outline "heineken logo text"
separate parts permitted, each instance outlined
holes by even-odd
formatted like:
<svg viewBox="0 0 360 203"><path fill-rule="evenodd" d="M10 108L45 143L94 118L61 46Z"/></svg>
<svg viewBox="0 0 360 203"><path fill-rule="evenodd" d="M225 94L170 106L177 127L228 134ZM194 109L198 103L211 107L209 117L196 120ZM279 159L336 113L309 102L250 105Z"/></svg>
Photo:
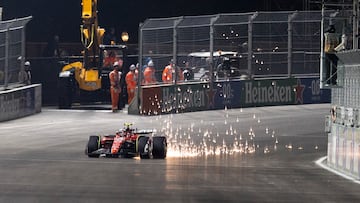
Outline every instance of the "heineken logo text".
<svg viewBox="0 0 360 203"><path fill-rule="evenodd" d="M184 109L188 108L192 108L205 107L205 91L203 90L193 90L189 89L186 91L177 91L176 93L172 91L170 91L170 88L164 88L163 91L163 105L167 110L179 108Z"/></svg>
<svg viewBox="0 0 360 203"><path fill-rule="evenodd" d="M245 85L245 103L249 104L254 103L286 103L291 102L293 97L292 94L293 91L291 86L280 86L274 85L262 86L260 81L256 83L250 82L246 82ZM253 84L257 84L258 85L253 85Z"/></svg>

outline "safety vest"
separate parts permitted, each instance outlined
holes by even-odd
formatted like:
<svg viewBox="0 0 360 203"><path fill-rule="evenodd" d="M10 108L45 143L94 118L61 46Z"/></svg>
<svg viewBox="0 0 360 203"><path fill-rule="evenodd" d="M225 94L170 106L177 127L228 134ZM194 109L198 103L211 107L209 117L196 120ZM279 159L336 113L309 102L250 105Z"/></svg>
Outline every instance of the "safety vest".
<svg viewBox="0 0 360 203"><path fill-rule="evenodd" d="M111 88L114 88L120 90L120 86L121 74L123 74L119 71L116 71L114 70L110 72L109 75L110 82Z"/></svg>
<svg viewBox="0 0 360 203"><path fill-rule="evenodd" d="M165 67L162 74L162 79L164 83L172 83L172 79L173 69L171 65L169 65Z"/></svg>
<svg viewBox="0 0 360 203"><path fill-rule="evenodd" d="M157 82L155 76L155 72L154 68L148 67L146 67L144 71L144 79L143 83L144 85L148 85L155 84Z"/></svg>
<svg viewBox="0 0 360 203"><path fill-rule="evenodd" d="M325 35L325 40L324 44L325 44L324 48L324 52L327 53L333 53L335 52L335 48L339 43L338 34L334 33L327 33L323 34Z"/></svg>
<svg viewBox="0 0 360 203"><path fill-rule="evenodd" d="M170 65L169 65L165 67L163 71L162 78L163 82L166 83L172 83L173 81L173 67ZM178 76L177 81L182 81L184 80L184 76L182 71L183 70L179 69L177 71Z"/></svg>
<svg viewBox="0 0 360 203"><path fill-rule="evenodd" d="M137 82L138 74L137 70L133 71L129 71L126 76L125 79L127 86L128 89L132 89L136 87L137 86Z"/></svg>

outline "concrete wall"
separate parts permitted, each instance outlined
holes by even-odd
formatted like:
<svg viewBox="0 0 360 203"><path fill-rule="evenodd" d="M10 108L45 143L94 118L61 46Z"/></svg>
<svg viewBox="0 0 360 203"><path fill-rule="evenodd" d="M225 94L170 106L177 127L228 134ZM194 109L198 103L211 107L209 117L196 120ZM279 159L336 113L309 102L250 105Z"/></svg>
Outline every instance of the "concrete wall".
<svg viewBox="0 0 360 203"><path fill-rule="evenodd" d="M327 162L329 166L339 171L348 175L352 176L357 179L360 179L360 127L352 127L334 123L331 128L331 132L328 136L328 160Z"/></svg>
<svg viewBox="0 0 360 203"><path fill-rule="evenodd" d="M327 125L328 139L328 165L338 171L352 176L360 180L360 50L348 50L350 51L340 52L337 55L342 63L344 64L343 71L338 72L338 87L332 89L332 94L331 102L333 111L332 115L328 117Z"/></svg>
<svg viewBox="0 0 360 203"><path fill-rule="evenodd" d="M0 122L3 121L19 118L31 115L37 113L41 112L42 101L41 84L36 84L13 89L4 91L0 91Z"/></svg>

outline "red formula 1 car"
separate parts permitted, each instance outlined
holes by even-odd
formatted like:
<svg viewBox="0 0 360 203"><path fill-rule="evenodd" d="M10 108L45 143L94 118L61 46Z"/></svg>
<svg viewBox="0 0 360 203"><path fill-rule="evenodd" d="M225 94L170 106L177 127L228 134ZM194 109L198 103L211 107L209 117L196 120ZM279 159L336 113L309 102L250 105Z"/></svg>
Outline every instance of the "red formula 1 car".
<svg viewBox="0 0 360 203"><path fill-rule="evenodd" d="M139 155L141 159L147 159L151 158L162 159L166 158L167 150L167 141L165 136L152 136L153 132L151 131L138 131L132 128L131 129L132 124L125 123L125 128L119 131L117 131L115 135L110 135L90 136L88 143L86 147L85 152L89 157L97 158L101 156L114 158L121 157L131 158Z"/></svg>

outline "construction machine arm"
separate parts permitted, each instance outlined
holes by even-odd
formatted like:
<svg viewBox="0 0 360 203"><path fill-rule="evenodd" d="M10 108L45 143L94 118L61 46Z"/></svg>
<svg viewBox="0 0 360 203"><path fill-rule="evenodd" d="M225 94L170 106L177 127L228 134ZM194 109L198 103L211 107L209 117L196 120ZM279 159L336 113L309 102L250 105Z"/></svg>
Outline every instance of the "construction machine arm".
<svg viewBox="0 0 360 203"><path fill-rule="evenodd" d="M81 18L82 16L81 33L81 40L84 47L84 67L87 69L96 66L96 57L99 53L99 46L102 42L105 31L104 29L99 27L98 23L97 8L97 0L82 0L82 13Z"/></svg>

